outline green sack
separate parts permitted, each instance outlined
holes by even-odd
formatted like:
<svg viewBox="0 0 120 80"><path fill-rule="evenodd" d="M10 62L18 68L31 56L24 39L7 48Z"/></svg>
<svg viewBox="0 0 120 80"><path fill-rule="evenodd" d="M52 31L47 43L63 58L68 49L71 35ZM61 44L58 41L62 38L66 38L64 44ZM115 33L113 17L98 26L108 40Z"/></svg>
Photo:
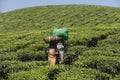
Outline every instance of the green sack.
<svg viewBox="0 0 120 80"><path fill-rule="evenodd" d="M54 28L53 32L53 36L56 36L61 37L66 40L68 39L68 32L67 28Z"/></svg>

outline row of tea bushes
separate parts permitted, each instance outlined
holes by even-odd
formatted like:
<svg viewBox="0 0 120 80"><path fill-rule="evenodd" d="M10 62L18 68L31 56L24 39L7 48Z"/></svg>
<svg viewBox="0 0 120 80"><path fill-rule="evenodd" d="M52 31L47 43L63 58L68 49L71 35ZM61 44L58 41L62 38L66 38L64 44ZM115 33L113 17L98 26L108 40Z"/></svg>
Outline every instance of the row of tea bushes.
<svg viewBox="0 0 120 80"><path fill-rule="evenodd" d="M108 74L98 71L94 69L87 68L73 67L68 71L64 72L61 72L61 73L57 75L57 79L55 80L109 80L109 78L110 78Z"/></svg>
<svg viewBox="0 0 120 80"><path fill-rule="evenodd" d="M23 71L11 74L10 75L8 79L11 80L19 80L23 79L28 80L55 80L57 75L57 73L58 75L60 71L61 72L68 71L70 68L70 66L59 65L57 66L43 66L27 71Z"/></svg>
<svg viewBox="0 0 120 80"><path fill-rule="evenodd" d="M102 55L98 56L99 55L84 56L80 55L78 58L78 60L73 63L73 65L78 66L89 68L97 69L103 72L105 72L114 76L120 73L120 66L119 68L120 64L120 58L119 57L105 56L100 56Z"/></svg>
<svg viewBox="0 0 120 80"><path fill-rule="evenodd" d="M1 36L0 41L0 53L9 52L16 52L17 50L25 48L29 46L30 45L34 45L35 44L37 48L38 43L39 44L38 48L40 45L40 47L45 45L45 43L43 41L43 34L45 35L46 34L50 34L48 33L44 33L46 31L42 30L40 31L36 31L32 30L34 31L26 31L25 33L21 33L25 31L21 31L15 32L13 35L12 31L10 34L9 31L7 35L7 33L3 35L2 33L0 34L4 36ZM7 37L4 37L5 36ZM33 47L34 49L34 46Z"/></svg>
<svg viewBox="0 0 120 80"><path fill-rule="evenodd" d="M47 60L47 56L44 51L34 51L28 50L30 51L26 50L21 51L23 50L20 51L16 53L14 52L8 52L10 53L7 52L3 54L0 54L0 61L5 61L6 60L13 61L11 60L24 61L30 61L34 60L41 61L39 60L43 61Z"/></svg>
<svg viewBox="0 0 120 80"><path fill-rule="evenodd" d="M10 73L22 71L27 71L31 69L36 67L41 66L47 65L47 62L45 61L35 61L27 62L13 61L0 61L0 77L2 77L7 78Z"/></svg>

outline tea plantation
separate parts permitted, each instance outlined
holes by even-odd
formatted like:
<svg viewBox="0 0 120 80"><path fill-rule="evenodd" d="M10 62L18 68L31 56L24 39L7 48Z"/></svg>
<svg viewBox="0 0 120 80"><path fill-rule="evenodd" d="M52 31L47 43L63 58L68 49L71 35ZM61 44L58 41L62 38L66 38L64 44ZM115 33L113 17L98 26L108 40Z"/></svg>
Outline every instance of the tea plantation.
<svg viewBox="0 0 120 80"><path fill-rule="evenodd" d="M86 5L59 5L57 6L40 6L21 9L20 10L16 10L0 14L0 80L120 80L120 8L102 6ZM43 41L43 37L50 35L52 35L52 32L55 27L64 27L68 28L69 33L68 46L67 50L65 54L65 59L63 64L61 64L53 66L49 66L47 62L47 57L45 54L45 50L48 45Z"/></svg>

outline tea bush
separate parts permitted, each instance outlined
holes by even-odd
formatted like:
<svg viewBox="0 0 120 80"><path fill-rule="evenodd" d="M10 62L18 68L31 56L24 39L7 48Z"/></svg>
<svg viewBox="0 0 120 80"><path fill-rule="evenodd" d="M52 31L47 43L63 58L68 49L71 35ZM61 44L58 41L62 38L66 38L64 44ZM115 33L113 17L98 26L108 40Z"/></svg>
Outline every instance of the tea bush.
<svg viewBox="0 0 120 80"><path fill-rule="evenodd" d="M87 68L78 68L74 67L68 71L65 72L61 72L61 73L57 75L57 79L55 80L109 80L109 75L98 71L93 69Z"/></svg>
<svg viewBox="0 0 120 80"><path fill-rule="evenodd" d="M13 61L1 61L0 64L0 77L2 77L7 78L10 73L22 71L27 71L33 68L40 66L47 65L47 62L45 61L35 61L27 62Z"/></svg>
<svg viewBox="0 0 120 80"><path fill-rule="evenodd" d="M66 71L69 70L70 67L59 65L61 66L43 66L33 69L29 71L24 71L11 74L10 73L9 80L18 80L22 79L29 80L47 80L51 79L49 80L53 79L52 80L56 79L56 75L60 72L62 71Z"/></svg>

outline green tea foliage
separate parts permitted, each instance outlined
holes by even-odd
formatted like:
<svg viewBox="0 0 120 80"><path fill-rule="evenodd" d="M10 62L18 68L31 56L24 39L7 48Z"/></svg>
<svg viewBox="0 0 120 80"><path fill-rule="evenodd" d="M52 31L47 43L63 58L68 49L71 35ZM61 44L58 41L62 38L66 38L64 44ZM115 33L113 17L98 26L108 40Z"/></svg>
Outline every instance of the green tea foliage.
<svg viewBox="0 0 120 80"><path fill-rule="evenodd" d="M29 71L24 71L16 73L10 74L9 79L10 80L18 80L22 79L29 80L35 80L33 79L38 80L55 80L56 79L56 75L60 72L64 72L69 70L71 68L68 66L58 65L60 66L43 66L33 69Z"/></svg>
<svg viewBox="0 0 120 80"><path fill-rule="evenodd" d="M35 61L27 62L13 61L1 61L0 64L0 77L7 78L9 74L10 73L22 71L27 71L38 66L48 65L47 64L47 62L43 61Z"/></svg>
<svg viewBox="0 0 120 80"><path fill-rule="evenodd" d="M59 5L55 6L48 6L34 7L22 9L0 14L0 80L119 80L120 78L120 8L107 7L103 6L81 5ZM43 37L51 35L54 27L64 27L68 28L69 35L67 47L64 58L64 60L63 64L59 65L52 66L48 66L47 61L47 56L45 53L45 49L47 48L48 44L47 44L43 41Z"/></svg>
<svg viewBox="0 0 120 80"><path fill-rule="evenodd" d="M63 5L61 6L49 6L35 7L22 9L0 14L0 22L1 32L2 30L6 31L11 30L9 31L18 30L24 30L43 29L47 29L52 27L63 26L95 26L101 24L109 24L118 23L120 22L119 15L120 9L118 8L107 7L99 6L95 6L87 5L89 6L83 5Z"/></svg>
<svg viewBox="0 0 120 80"><path fill-rule="evenodd" d="M75 67L73 68L68 71L61 73L58 75L57 74L57 79L55 80L81 80L79 79L84 80L109 80L109 75L106 74L95 70L93 69L91 69L87 68L89 69L83 68L77 68Z"/></svg>

